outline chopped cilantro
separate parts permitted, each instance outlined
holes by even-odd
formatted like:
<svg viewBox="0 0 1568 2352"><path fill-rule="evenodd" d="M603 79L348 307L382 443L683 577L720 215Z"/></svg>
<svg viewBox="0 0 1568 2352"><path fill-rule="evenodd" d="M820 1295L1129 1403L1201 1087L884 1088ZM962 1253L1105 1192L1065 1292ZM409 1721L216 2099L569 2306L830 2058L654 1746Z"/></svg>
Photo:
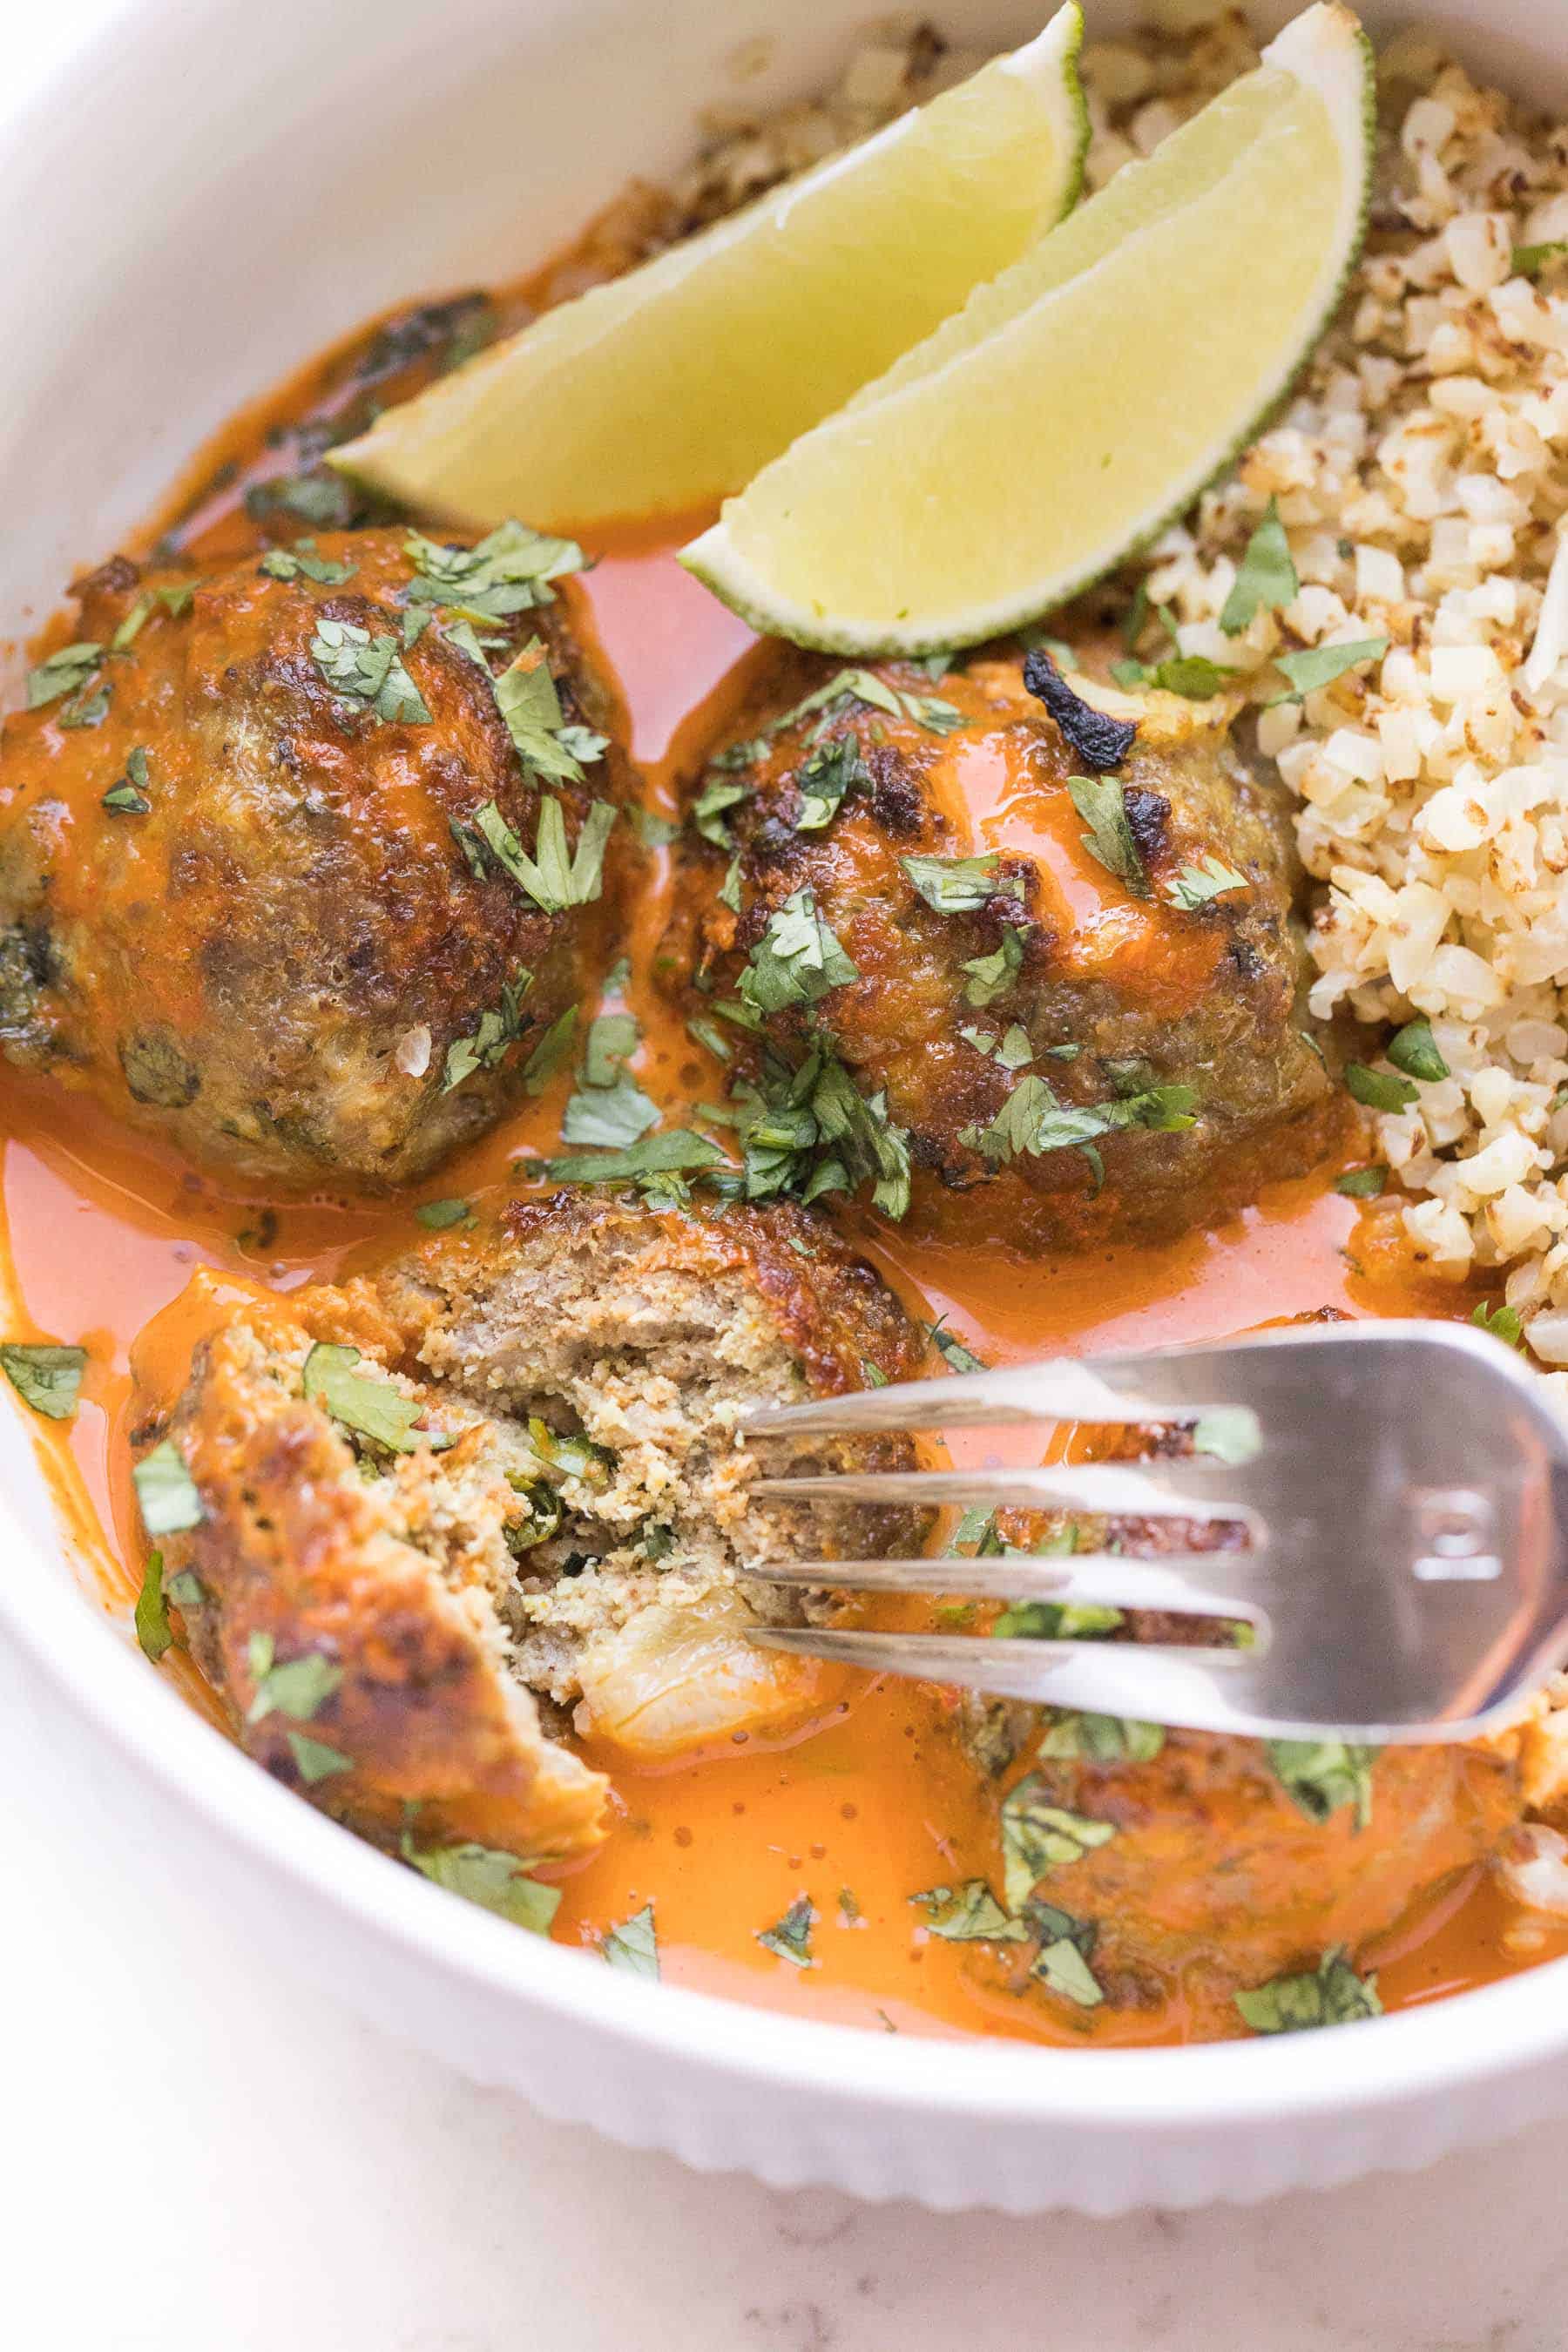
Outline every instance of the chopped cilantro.
<svg viewBox="0 0 1568 2352"><path fill-rule="evenodd" d="M509 519L471 547L439 544L416 530L405 539L403 549L416 571L407 593L410 603L449 608L483 620L500 620L553 601L552 580L584 569L584 553L574 541L537 531L516 520Z"/></svg>
<svg viewBox="0 0 1568 2352"><path fill-rule="evenodd" d="M1353 1829L1359 1831L1370 1824L1373 1804L1372 1771L1379 1752L1376 1748L1326 1738L1316 1740L1274 1739L1266 1743L1268 1760L1275 1776L1299 1810L1317 1824L1326 1823L1342 1805L1352 1809Z"/></svg>
<svg viewBox="0 0 1568 2352"><path fill-rule="evenodd" d="M1038 1744L1037 1753L1047 1759L1086 1759L1099 1762L1146 1762L1155 1760L1163 1751L1166 1737L1163 1726L1116 1716L1057 1709L1054 1719Z"/></svg>
<svg viewBox="0 0 1568 2352"><path fill-rule="evenodd" d="M1249 887L1247 875L1226 864L1216 856L1211 855L1202 861L1184 866L1176 877L1164 886L1164 894L1170 903L1183 910L1191 911L1228 891Z"/></svg>
<svg viewBox="0 0 1568 2352"><path fill-rule="evenodd" d="M679 824L657 812L639 806L632 811L632 821L644 847L651 850L665 847L677 838L679 831Z"/></svg>
<svg viewBox="0 0 1568 2352"><path fill-rule="evenodd" d="M1390 1171L1385 1164L1373 1163L1345 1171L1334 1180L1333 1189L1340 1194L1354 1198L1377 1198L1384 1192Z"/></svg>
<svg viewBox="0 0 1568 2352"><path fill-rule="evenodd" d="M1029 1973L1051 1990L1086 2010L1100 2005L1105 1995L1079 1942L1069 1936L1059 1936L1043 1944Z"/></svg>
<svg viewBox="0 0 1568 2352"><path fill-rule="evenodd" d="M647 1136L627 1150L520 1162L518 1173L553 1184L621 1183L707 1170L724 1164L724 1153L711 1139L690 1129L671 1129Z"/></svg>
<svg viewBox="0 0 1568 2352"><path fill-rule="evenodd" d="M962 968L970 977L963 991L965 1003L977 1009L984 1008L1006 991L1021 968L1023 960L1023 935L1015 926L1006 926L1001 944L995 951L965 962Z"/></svg>
<svg viewBox="0 0 1568 2352"><path fill-rule="evenodd" d="M1522 1350L1525 1344L1523 1325L1517 1309L1504 1303L1494 1309L1484 1300L1476 1306L1470 1318L1471 1323L1510 1347Z"/></svg>
<svg viewBox="0 0 1568 2352"><path fill-rule="evenodd" d="M889 1118L885 1095L864 1096L829 1046L819 1041L797 1070L772 1055L765 1060L761 1081L738 1085L731 1098L744 1161L742 1188L746 1198L758 1201L787 1192L807 1202L870 1183L873 1204L897 1222L907 1213L911 1186L907 1135Z"/></svg>
<svg viewBox="0 0 1568 2352"><path fill-rule="evenodd" d="M53 1421L69 1420L76 1409L81 1379L88 1361L88 1351L81 1346L37 1342L0 1343L0 1367L15 1390L35 1412Z"/></svg>
<svg viewBox="0 0 1568 2352"><path fill-rule="evenodd" d="M802 798L794 823L797 833L827 828L851 790L869 785L871 780L854 735L847 735L823 742L797 770L795 782Z"/></svg>
<svg viewBox="0 0 1568 2352"><path fill-rule="evenodd" d="M316 553L314 538L305 537L296 541L290 548L271 550L260 559L259 569L263 573L285 583L302 576L320 584L339 585L354 576L357 567L353 562L323 558Z"/></svg>
<svg viewBox="0 0 1568 2352"><path fill-rule="evenodd" d="M290 1728L285 1736L303 1783L313 1786L325 1780L353 1769L353 1759L342 1750Z"/></svg>
<svg viewBox="0 0 1568 2352"><path fill-rule="evenodd" d="M1252 532L1234 584L1220 614L1220 628L1229 636L1243 632L1259 610L1278 610L1290 604L1299 593L1300 582L1276 499L1270 497L1264 517Z"/></svg>
<svg viewBox="0 0 1568 2352"><path fill-rule="evenodd" d="M756 1939L763 1948L792 1965L803 1969L816 1965L810 1948L810 1938L817 1916L808 1895L802 1895L790 1906L784 1916L770 1928L756 1932Z"/></svg>
<svg viewBox="0 0 1568 2352"><path fill-rule="evenodd" d="M569 1098L563 1119L562 1139L566 1144L619 1150L634 1144L660 1120L661 1112L627 1073L621 1072L609 1086L596 1087L585 1083Z"/></svg>
<svg viewBox="0 0 1568 2352"><path fill-rule="evenodd" d="M513 1854L472 1843L420 1850L405 1836L401 1849L404 1859L438 1886L536 1934L546 1935L561 1900L560 1890L530 1877L525 1864Z"/></svg>
<svg viewBox="0 0 1568 2352"><path fill-rule="evenodd" d="M691 824L699 835L715 846L727 847L732 845L727 812L751 796L750 788L742 783L719 777L705 784L691 810Z"/></svg>
<svg viewBox="0 0 1568 2352"><path fill-rule="evenodd" d="M1015 875L996 877L997 854L966 858L923 856L902 856L900 862L921 899L935 911L945 914L975 911L998 896L1022 898L1023 880Z"/></svg>
<svg viewBox="0 0 1568 2352"><path fill-rule="evenodd" d="M320 1402L333 1420L355 1434L364 1436L390 1452L414 1452L418 1442L410 1433L423 1409L419 1402L405 1397L384 1378L375 1378L355 1370L362 1352L353 1346L316 1342L308 1352L302 1370L302 1392L308 1399Z"/></svg>
<svg viewBox="0 0 1568 2352"><path fill-rule="evenodd" d="M1510 266L1514 274L1531 278L1538 277L1544 268L1568 257L1568 240L1558 239L1530 245L1515 245L1512 249Z"/></svg>
<svg viewBox="0 0 1568 2352"><path fill-rule="evenodd" d="M416 1220L429 1230L441 1231L474 1222L469 1202L461 1197L448 1197L421 1203L415 1210Z"/></svg>
<svg viewBox="0 0 1568 2352"><path fill-rule="evenodd" d="M1194 1089L1183 1085L1156 1086L1120 1098L1085 1106L1062 1105L1045 1078L1031 1072L1017 1080L993 1122L984 1129L970 1128L962 1131L961 1141L999 1162L1069 1148L1081 1148L1106 1134L1137 1127L1157 1131L1182 1131L1195 1124Z"/></svg>
<svg viewBox="0 0 1568 2352"><path fill-rule="evenodd" d="M567 1007L543 1032L523 1065L521 1075L524 1089L530 1097L537 1097L543 1092L569 1057L578 1016L576 1007Z"/></svg>
<svg viewBox="0 0 1568 2352"><path fill-rule="evenodd" d="M1234 1994L1235 2004L1244 2021L1256 2032L1266 2034L1296 2032L1382 2014L1374 1974L1362 1979L1345 1958L1342 1948L1327 1951L1315 1971L1279 1977L1258 1988Z"/></svg>
<svg viewBox="0 0 1568 2352"><path fill-rule="evenodd" d="M342 1682L342 1669L317 1652L308 1652L291 1660L278 1662L274 1637L269 1631L252 1632L247 1642L247 1664L256 1685L245 1719L253 1726L276 1712L298 1721L310 1721Z"/></svg>
<svg viewBox="0 0 1568 2352"><path fill-rule="evenodd" d="M343 478L324 469L272 477L249 486L243 496L246 512L254 520L265 520L269 514L281 510L319 528L347 528L355 520L356 495Z"/></svg>
<svg viewBox="0 0 1568 2352"><path fill-rule="evenodd" d="M345 699L374 709L383 721L410 724L429 724L432 715L402 661L399 637L388 632L376 632L320 614L310 650L321 673L334 692Z"/></svg>
<svg viewBox="0 0 1568 2352"><path fill-rule="evenodd" d="M1419 1017L1405 1024L1389 1042L1386 1051L1388 1060L1408 1077L1426 1082L1436 1082L1450 1076L1449 1068L1436 1044L1429 1019Z"/></svg>
<svg viewBox="0 0 1568 2352"><path fill-rule="evenodd" d="M205 1605L209 1597L194 1570L184 1570L167 1581L166 1590L167 1599L184 1609L190 1609Z"/></svg>
<svg viewBox="0 0 1568 2352"><path fill-rule="evenodd" d="M1026 1941L1030 1932L1024 1919L1007 1916L983 1877L964 1880L957 1888L939 1885L912 1895L909 1900L927 1910L930 1933L950 1941L994 1940Z"/></svg>
<svg viewBox="0 0 1568 2352"><path fill-rule="evenodd" d="M1090 829L1079 838L1091 856L1138 898L1149 897L1149 882L1144 864L1126 813L1123 785L1117 778L1074 776L1068 778L1068 791L1076 810Z"/></svg>
<svg viewBox="0 0 1568 2352"><path fill-rule="evenodd" d="M835 987L847 984L858 977L858 969L818 909L812 890L805 888L795 893L772 915L739 980L741 1000L760 1014L768 1015L794 1003L816 1004Z"/></svg>
<svg viewBox="0 0 1568 2352"><path fill-rule="evenodd" d="M529 857L493 798L475 812L474 824L486 845L521 891L545 912L552 914L596 899L601 892L605 848L617 814L614 806L599 800L591 803L574 853L568 855L563 804L551 796L541 802L534 856Z"/></svg>
<svg viewBox="0 0 1568 2352"><path fill-rule="evenodd" d="M984 1361L970 1349L952 1333L944 1328L945 1318L930 1327L930 1338L946 1362L957 1373L969 1374L984 1370L986 1367Z"/></svg>
<svg viewBox="0 0 1568 2352"><path fill-rule="evenodd" d="M173 1439L165 1439L133 1466L132 1476L144 1524L153 1537L184 1531L201 1523L205 1516L201 1498L183 1456Z"/></svg>
<svg viewBox="0 0 1568 2352"><path fill-rule="evenodd" d="M164 1557L160 1549L153 1549L146 1559L142 1580L134 1607L133 1623L139 1643L148 1659L156 1665L174 1640L168 1616L163 1580Z"/></svg>
<svg viewBox="0 0 1568 2352"><path fill-rule="evenodd" d="M26 701L27 709L37 709L82 689L101 666L105 656L105 646L97 641L81 641L59 649L26 673Z"/></svg>
<svg viewBox="0 0 1568 2352"><path fill-rule="evenodd" d="M1208 700L1222 690L1226 680L1236 675L1235 669L1217 664L1203 656L1184 656L1177 654L1164 659L1147 674L1147 683L1160 689L1193 700Z"/></svg>
<svg viewBox="0 0 1568 2352"><path fill-rule="evenodd" d="M584 728L566 724L542 642L536 636L521 651L516 659L493 683L494 698L523 767L543 778L568 782L583 781L584 766L601 759L608 739Z"/></svg>
<svg viewBox="0 0 1568 2352"><path fill-rule="evenodd" d="M1276 656L1276 665L1289 679L1291 691L1277 699L1295 702L1330 684L1352 669L1380 657L1388 651L1389 640L1385 635L1365 639L1309 648Z"/></svg>
<svg viewBox="0 0 1568 2352"><path fill-rule="evenodd" d="M1358 1103L1380 1113L1397 1113L1417 1101L1418 1088L1407 1078L1378 1071L1357 1062L1346 1065L1344 1076L1348 1091Z"/></svg>
<svg viewBox="0 0 1568 2352"><path fill-rule="evenodd" d="M452 1041L446 1049L441 1092L449 1092L479 1069L497 1067L521 1032L521 1003L531 984L532 974L521 967L510 982L503 983L500 1006L484 1011L474 1032ZM574 1008L563 1018L575 1019ZM545 1042L553 1033L553 1029L546 1033Z"/></svg>
<svg viewBox="0 0 1568 2352"><path fill-rule="evenodd" d="M1063 1809L1048 1801L1044 1777L1031 1772L1019 1781L1003 1800L1000 1815L1005 1902L1010 1912L1019 1913L1037 1885L1051 1870L1070 1865L1116 1835L1114 1824Z"/></svg>
<svg viewBox="0 0 1568 2352"><path fill-rule="evenodd" d="M660 1973L652 1902L606 1934L600 1948L604 1959L610 1965L657 1981Z"/></svg>

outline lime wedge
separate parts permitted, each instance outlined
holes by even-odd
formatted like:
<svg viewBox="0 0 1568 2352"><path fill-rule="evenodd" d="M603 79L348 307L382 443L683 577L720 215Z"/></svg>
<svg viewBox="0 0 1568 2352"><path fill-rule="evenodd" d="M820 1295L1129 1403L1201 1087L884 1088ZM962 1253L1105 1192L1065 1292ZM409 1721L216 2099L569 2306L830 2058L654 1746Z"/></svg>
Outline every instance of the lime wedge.
<svg viewBox="0 0 1568 2352"><path fill-rule="evenodd" d="M974 288L1016 260L1070 207L1079 190L1089 123L1075 66L1084 26L1079 0L1068 0L1034 41L700 236L558 308L380 419L368 434L329 453L332 464L380 491L456 520L486 526L520 512L539 527L581 529L605 520L690 512L743 487L755 472L960 306Z"/></svg>
<svg viewBox="0 0 1568 2352"><path fill-rule="evenodd" d="M971 643L1016 627L1063 601L1158 531L1243 446L1286 390L1331 316L1363 237L1373 154L1373 66L1358 20L1336 0L1322 0L1291 23L1246 76L1142 163L1129 167L928 338L765 468L681 560L753 626L826 649L854 655L910 654Z"/></svg>

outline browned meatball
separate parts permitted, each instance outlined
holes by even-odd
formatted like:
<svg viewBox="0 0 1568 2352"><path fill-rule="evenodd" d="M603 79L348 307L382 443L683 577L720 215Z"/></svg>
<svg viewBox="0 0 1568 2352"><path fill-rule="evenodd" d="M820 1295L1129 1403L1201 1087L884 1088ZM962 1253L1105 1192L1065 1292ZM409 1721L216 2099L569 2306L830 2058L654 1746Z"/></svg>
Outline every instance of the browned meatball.
<svg viewBox="0 0 1568 2352"><path fill-rule="evenodd" d="M605 1756L652 1761L798 1724L837 1696L832 1671L755 1648L745 1636L761 1614L792 1613L746 1570L796 1549L805 1514L750 1501L759 1469L910 1465L910 1441L741 1443L738 1419L746 1403L829 1393L919 1370L923 1339L875 1275L812 1216L791 1206L689 1214L563 1193L513 1207L500 1225L434 1239L374 1276L281 1299L197 1277L156 1353L195 1346L190 1378L171 1415L155 1397L138 1436L143 1507L160 1473L185 1505L149 1516L193 1651L228 1705L240 1738L273 1772L385 1843L416 1819L418 1844L470 1840L529 1859L596 1843L607 1782L559 1740L569 1721ZM924 1519L889 1512L879 1527L854 1518L854 1543L894 1550L922 1538ZM816 1514L813 1532L844 1542L850 1527Z"/></svg>
<svg viewBox="0 0 1568 2352"><path fill-rule="evenodd" d="M1376 1995L1355 1966L1416 1902L1495 1851L1525 1806L1515 1734L1463 1747L1360 1748L1335 1742L1261 1742L968 1697L956 1716L965 1748L998 1785L999 1881L1038 1937L1071 1941L1091 1968L1091 1983L1068 1958L1067 1971L1037 1970L1069 2000L1097 1994L1111 2008L1179 2003L1193 2038L1276 2029L1276 2011L1324 2007L1317 2021L1370 2011ZM1174 1627L1148 1622L1149 1638L1170 1639ZM1264 2000L1249 2019L1246 2002L1252 1994Z"/></svg>
<svg viewBox="0 0 1568 2352"><path fill-rule="evenodd" d="M1124 1236L1155 1238L1215 1217L1253 1195L1266 1177L1298 1171L1321 1150L1331 1082L1300 1021L1302 947L1291 912L1294 875L1285 809L1237 754L1226 703L1087 689L1131 722L1094 774L1070 713L1068 734L1026 684L1021 656L1002 653L934 679L913 664L846 672L815 657L785 656L699 779L666 968L742 1045L752 1191L874 1185L877 1204L939 1235L1037 1251Z"/></svg>
<svg viewBox="0 0 1568 2352"><path fill-rule="evenodd" d="M0 765L0 1043L10 1060L89 1089L114 1112L168 1138L199 1164L271 1182L382 1188L418 1177L516 1097L534 1048L581 999L597 958L604 829L626 794L625 761L602 734L610 703L578 631L574 583L527 577L575 552L508 525L477 559L395 530L333 534L205 575L146 574L119 559L81 584L80 645L33 673L33 708L6 720Z"/></svg>

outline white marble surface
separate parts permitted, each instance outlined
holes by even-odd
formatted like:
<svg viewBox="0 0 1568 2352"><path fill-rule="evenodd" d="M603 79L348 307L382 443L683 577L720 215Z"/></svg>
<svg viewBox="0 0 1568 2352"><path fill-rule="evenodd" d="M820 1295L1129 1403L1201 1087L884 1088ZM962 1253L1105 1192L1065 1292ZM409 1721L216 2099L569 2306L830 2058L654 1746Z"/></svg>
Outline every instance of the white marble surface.
<svg viewBox="0 0 1568 2352"><path fill-rule="evenodd" d="M0 2341L20 2352L980 2352L1043 2342L1058 2352L1554 2352L1568 2342L1568 2247L1562 2188L1568 2126L1426 2175L1236 2210L1095 2223L862 2207L834 2192L778 2195L742 2179L710 2179L552 2125L366 2030L345 2007L264 1972L192 1885L157 1880L143 1855L109 1850L56 1716L47 1731L0 1673L0 1785L8 1792L0 1913Z"/></svg>

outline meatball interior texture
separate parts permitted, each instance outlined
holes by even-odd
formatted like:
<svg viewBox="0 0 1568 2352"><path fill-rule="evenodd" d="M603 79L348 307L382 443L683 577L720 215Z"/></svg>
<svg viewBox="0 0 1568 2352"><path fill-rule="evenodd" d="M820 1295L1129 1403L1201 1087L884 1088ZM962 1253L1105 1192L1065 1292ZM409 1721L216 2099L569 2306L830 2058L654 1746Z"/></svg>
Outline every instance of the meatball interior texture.
<svg viewBox="0 0 1568 2352"><path fill-rule="evenodd" d="M846 1071L879 1127L887 1157L908 1154L910 1230L1040 1252L1114 1238L1156 1239L1216 1218L1253 1196L1265 1178L1300 1171L1324 1149L1333 1089L1299 1011L1304 971L1288 821L1277 792L1256 778L1229 738L1230 706L1154 692L1132 698L1075 680L1100 707L1136 720L1136 740L1108 783L1116 817L1106 864L1072 786L1086 762L1024 682L1021 656L1005 651L935 678L911 664L847 672L816 657L785 656L719 743L699 782L665 968L669 982L751 1037L749 1074L773 1114L814 1049ZM777 1152L753 1162L758 1191L779 1181ZM811 1162L799 1155L783 1181L809 1188ZM899 1185L883 1183L876 1202L900 1214Z"/></svg>
<svg viewBox="0 0 1568 2352"><path fill-rule="evenodd" d="M1197 2038L1232 2036L1242 2030L1233 1996L1319 1967L1334 1951L1356 1958L1447 1880L1496 1853L1534 1794L1528 1734L1510 1733L1475 1745L1344 1751L1335 1743L1269 1743L1062 1713L967 1696L956 1704L960 1738L977 1764L998 1781L1005 1851L1009 1796L1089 1825L1089 1836L1070 1864L1046 1871L1035 1891L1038 1901L1066 1909L1090 1946L1095 1977L1109 2005L1132 2008L1178 1999ZM1170 1640L1173 1628L1150 1622L1147 1637Z"/></svg>
<svg viewBox="0 0 1568 2352"><path fill-rule="evenodd" d="M784 1468L910 1465L910 1440L758 1442L742 1449L738 1423L748 1403L832 1393L920 1369L924 1339L871 1271L808 1213L792 1206L690 1214L563 1193L512 1206L499 1226L435 1239L375 1275L278 1298L222 1302L171 1419L153 1415L140 1438L174 1444L201 1498L200 1523L164 1540L165 1584L192 1570L204 1597L184 1614L192 1646L253 1755L357 1828L391 1843L416 1806L419 1838L472 1839L530 1859L585 1850L601 1837L606 1779L549 1735L569 1720L609 1759L658 1759L802 1721L837 1693L829 1670L752 1648L744 1633L762 1615L799 1619L800 1602L746 1581L747 1569L804 1549L806 1513L750 1502L752 1479ZM894 1511L873 1518L812 1515L810 1541L894 1551L923 1540L925 1518ZM268 1702L268 1671L307 1660L308 1720ZM301 1738L336 1752L340 1766L315 1779Z"/></svg>
<svg viewBox="0 0 1568 2352"><path fill-rule="evenodd" d="M487 846L479 820L489 806L531 856L552 801L575 846L595 801L626 802L629 771L614 743L598 744L614 716L571 580L541 585L546 603L495 621L433 617L406 531L336 533L204 575L148 572L119 558L79 585L83 667L44 676L48 699L7 719L0 750L0 1042L9 1060L89 1089L118 1117L167 1138L198 1165L258 1181L378 1190L418 1177L519 1097L531 1051L596 977L600 932L626 851L624 824L611 835L605 891L587 904L529 895ZM516 657L553 676L560 709L543 710L548 782L520 755L491 678ZM553 756L563 740L584 760Z"/></svg>

